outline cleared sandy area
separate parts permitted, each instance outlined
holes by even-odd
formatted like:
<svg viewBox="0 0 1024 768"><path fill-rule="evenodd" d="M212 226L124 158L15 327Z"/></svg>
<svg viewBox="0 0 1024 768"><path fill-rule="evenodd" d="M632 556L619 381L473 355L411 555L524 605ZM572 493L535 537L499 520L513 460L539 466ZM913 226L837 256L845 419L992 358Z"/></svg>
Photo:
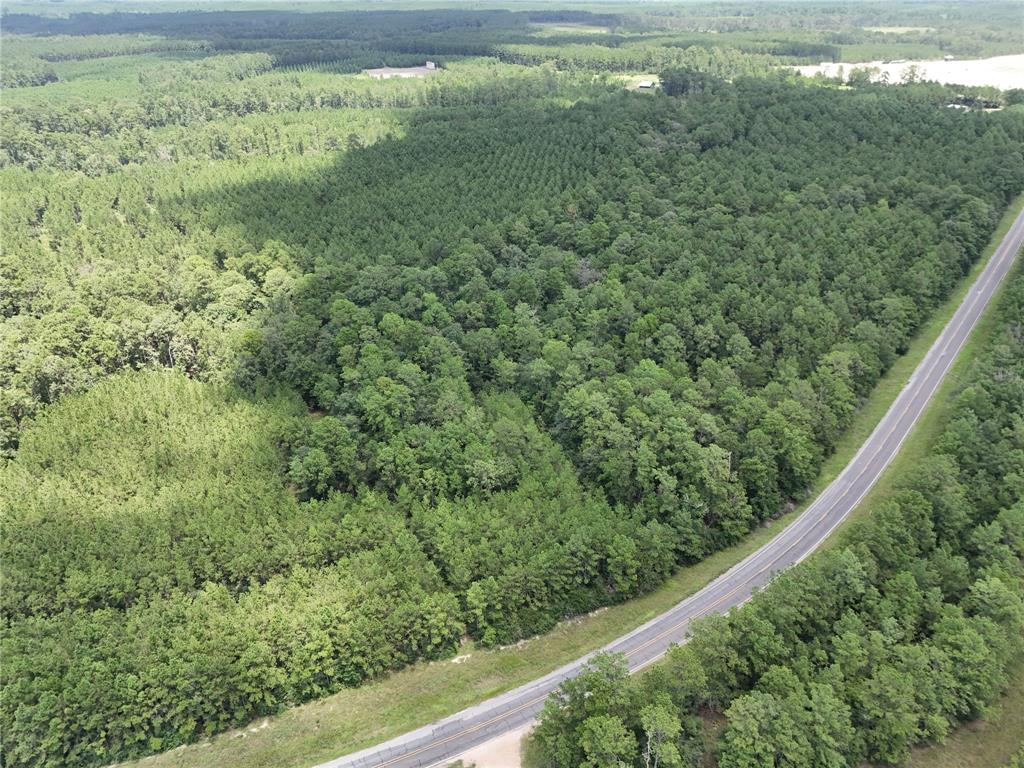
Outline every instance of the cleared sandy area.
<svg viewBox="0 0 1024 768"><path fill-rule="evenodd" d="M865 30L889 34L904 34L920 32L931 32L935 29L931 27L899 26L879 26L875 27L864 27Z"/></svg>
<svg viewBox="0 0 1024 768"><path fill-rule="evenodd" d="M540 34L546 34L550 35L561 34L607 34L610 30L606 27L584 24L586 23L560 22L539 22L532 25Z"/></svg>
<svg viewBox="0 0 1024 768"><path fill-rule="evenodd" d="M532 729L533 725L529 724L497 737L457 757L464 765L479 768L521 768L521 746L524 736Z"/></svg>
<svg viewBox="0 0 1024 768"><path fill-rule="evenodd" d="M912 66L917 67L919 79L937 81L941 83L977 86L993 86L1001 89L1024 88L1024 53L976 60L956 60L908 61L884 63L879 61L858 63L827 63L811 66L802 66L794 68L802 75L813 76L820 72L830 77L835 77L841 73L847 77L852 70L868 68L877 71L873 79L880 79L883 73L888 74L888 81L894 83L902 81L908 68Z"/></svg>
<svg viewBox="0 0 1024 768"><path fill-rule="evenodd" d="M383 67L363 70L363 73L377 79L424 77L435 74L440 71L434 66L428 65L398 68L394 67Z"/></svg>

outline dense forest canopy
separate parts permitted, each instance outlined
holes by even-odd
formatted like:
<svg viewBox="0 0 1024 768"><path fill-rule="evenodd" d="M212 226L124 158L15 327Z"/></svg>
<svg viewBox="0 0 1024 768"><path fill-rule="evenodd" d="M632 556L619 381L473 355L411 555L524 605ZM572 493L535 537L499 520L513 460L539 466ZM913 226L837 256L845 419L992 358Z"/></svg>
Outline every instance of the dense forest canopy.
<svg viewBox="0 0 1024 768"><path fill-rule="evenodd" d="M1024 442L1020 415L1024 410L1024 334L1024 274L1019 267L998 307L997 328L955 398L948 423L931 454L902 478L897 494L847 533L842 544L778 577L749 603L726 616L705 620L687 645L674 648L663 665L630 681L622 658L604 656L547 702L537 733L544 766L649 766L653 757L664 766L696 765L704 750L702 711L724 712L727 720L714 754L722 768L884 765L905 765L915 743L944 740L955 725L979 716L1006 685L1006 667L1019 656L1024 625Z"/></svg>
<svg viewBox="0 0 1024 768"><path fill-rule="evenodd" d="M934 45L946 45L945 4L897 5L860 17L830 5L776 4L753 26L711 4L636 12L425 10L420 11L5 14L0 237L0 499L4 676L0 704L5 766L99 765L176 746L423 659L449 656L466 637L490 647L548 630L559 620L653 589L676 568L728 545L802 497L866 394L979 255L1008 201L1024 189L1024 113L947 110L966 91L925 83L890 86L802 81L778 66L814 56L840 30L891 45L864 26L937 18ZM431 56L441 67L426 79L371 80L362 67L419 65ZM996 46L1007 7L994 2L968 28ZM632 79L657 70L658 92L636 92Z"/></svg>

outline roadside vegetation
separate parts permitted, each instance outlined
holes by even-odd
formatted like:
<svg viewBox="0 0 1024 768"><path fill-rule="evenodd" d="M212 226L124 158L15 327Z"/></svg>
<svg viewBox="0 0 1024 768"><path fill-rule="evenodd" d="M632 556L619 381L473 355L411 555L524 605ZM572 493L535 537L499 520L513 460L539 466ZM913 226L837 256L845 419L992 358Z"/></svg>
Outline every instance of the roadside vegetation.
<svg viewBox="0 0 1024 768"><path fill-rule="evenodd" d="M1024 313L1024 278L1018 266L986 324L976 355L954 389L946 388L948 416L919 462L897 474L893 491L870 508L871 513L843 533L837 546L784 573L748 603L725 616L702 620L685 646L675 648L661 664L636 678L628 678L624 658L603 655L549 701L534 736L535 765L643 765L651 754L663 765L697 765L710 749L718 766L823 765L904 764L916 743L943 742L957 725L990 713L990 707L1014 680L1024 622L1024 507L1019 419L1024 403L1024 350L1019 319ZM914 764L942 764L960 754L971 730L955 734L952 746L916 753ZM998 765L1014 751L1013 735L972 756L978 765ZM1017 737L1014 690L993 717ZM709 749L704 727L709 712L725 715Z"/></svg>
<svg viewBox="0 0 1024 768"><path fill-rule="evenodd" d="M507 647L487 650L470 640L460 646L457 658L420 664L355 689L346 690L193 747L146 759L145 766L189 768L213 762L225 768L266 767L298 768L375 744L523 684L591 651L662 612L701 587L773 537L803 509L803 504L750 533L743 541L690 566L682 567L654 592L560 624L550 632ZM847 463L893 401L1024 204L1020 196L1007 209L982 258L916 336L864 402L811 489L810 499L828 484ZM857 518L871 509L876 501L892 492L894 480L921 459L946 420L952 399L980 346L984 346L996 318L989 309L967 343L946 382L879 486L858 508ZM537 765L536 743L529 741L530 765Z"/></svg>
<svg viewBox="0 0 1024 768"><path fill-rule="evenodd" d="M945 743L915 749L912 753L910 764L913 768L1021 768L1024 764L1024 659L1019 658L1010 669L1006 693L989 708L980 720L965 724L952 733Z"/></svg>
<svg viewBox="0 0 1024 768"><path fill-rule="evenodd" d="M349 688L387 697L386 676L412 664L515 643L554 630L516 656L486 653L495 676L443 661L453 685L426 710L412 703L363 732L326 730L290 754L326 754L530 678L537 666L593 646L700 584L767 537L836 465L885 398L871 396L977 261L1007 205L1024 189L1024 113L946 110L954 90L934 85L821 87L777 69L820 54L780 6L761 19L788 43L774 48L743 25L714 17L730 45L687 38L708 21L690 12L593 14L573 11L244 12L5 15L0 282L0 554L4 566L1 722L5 766L92 766L164 751ZM362 67L421 64L431 56L441 67L427 79L372 80ZM1005 8L995 2L972 28L991 43ZM658 71L659 92L627 92L622 77ZM905 10L877 10L874 26L915 26ZM835 8L818 21L844 29L855 22ZM575 628L566 619L611 608Z"/></svg>

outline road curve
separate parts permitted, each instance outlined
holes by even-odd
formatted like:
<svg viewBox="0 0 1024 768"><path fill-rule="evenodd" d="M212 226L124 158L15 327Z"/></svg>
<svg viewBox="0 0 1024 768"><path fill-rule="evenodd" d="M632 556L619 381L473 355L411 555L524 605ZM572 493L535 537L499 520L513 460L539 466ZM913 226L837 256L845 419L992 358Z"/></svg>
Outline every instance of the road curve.
<svg viewBox="0 0 1024 768"><path fill-rule="evenodd" d="M685 641L691 621L712 613L721 613L747 600L753 592L771 579L774 574L805 559L844 521L893 459L940 384L1024 243L1024 210L1019 215L954 314L878 425L838 477L789 525L765 545L694 594L662 614L599 650L624 653L633 672L661 658L671 645ZM323 763L316 768L422 768L450 762L471 748L536 719L547 696L565 680L576 675L593 654L589 654L534 681L465 710L371 748Z"/></svg>

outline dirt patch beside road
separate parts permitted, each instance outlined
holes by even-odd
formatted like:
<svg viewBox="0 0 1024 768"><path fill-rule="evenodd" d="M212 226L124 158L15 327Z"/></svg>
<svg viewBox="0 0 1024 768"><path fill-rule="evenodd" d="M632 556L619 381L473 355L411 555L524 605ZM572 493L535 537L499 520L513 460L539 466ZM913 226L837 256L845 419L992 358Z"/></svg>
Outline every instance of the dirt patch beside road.
<svg viewBox="0 0 1024 768"><path fill-rule="evenodd" d="M468 766L472 765L478 768L521 768L522 743L525 737L532 729L533 725L527 725L488 741L459 756L463 764Z"/></svg>

